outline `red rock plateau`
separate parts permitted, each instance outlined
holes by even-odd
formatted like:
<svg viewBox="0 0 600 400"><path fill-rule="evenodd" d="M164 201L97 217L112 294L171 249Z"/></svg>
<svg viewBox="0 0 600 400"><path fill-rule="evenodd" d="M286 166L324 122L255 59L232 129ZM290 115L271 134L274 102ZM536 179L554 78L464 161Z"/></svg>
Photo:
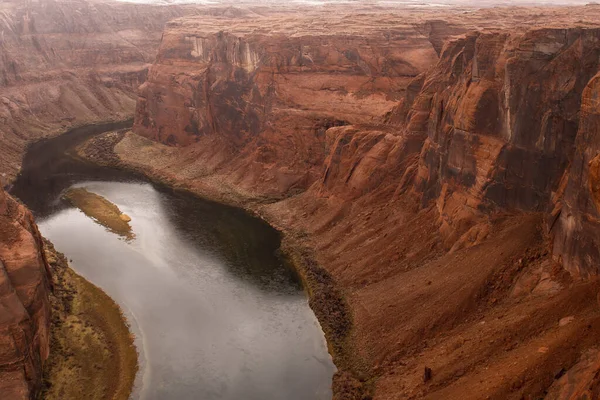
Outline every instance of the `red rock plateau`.
<svg viewBox="0 0 600 400"><path fill-rule="evenodd" d="M562 8L422 9L337 9L332 6L291 15L282 12L242 15L237 18L184 18L168 23L156 61L140 89L133 132L114 147L124 163L203 195L244 205L288 233L293 246L305 246L343 294L351 312L352 328L344 333L346 354L333 354L340 370L334 379L335 398L411 399L575 399L600 397L600 308L597 297L600 256L600 102L600 29L597 24L600 6ZM332 332L324 321L324 329L329 339L340 332Z"/></svg>
<svg viewBox="0 0 600 400"><path fill-rule="evenodd" d="M26 399L40 387L42 365L49 353L49 338L50 308L48 294L50 290L49 267L44 255L42 240L30 212L0 188L0 391L3 399Z"/></svg>

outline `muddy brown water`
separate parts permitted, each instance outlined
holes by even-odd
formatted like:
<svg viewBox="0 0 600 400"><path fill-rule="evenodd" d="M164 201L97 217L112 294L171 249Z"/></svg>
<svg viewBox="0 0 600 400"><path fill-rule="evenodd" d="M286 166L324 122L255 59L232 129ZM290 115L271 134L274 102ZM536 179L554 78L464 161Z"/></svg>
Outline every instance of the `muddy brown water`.
<svg viewBox="0 0 600 400"><path fill-rule="evenodd" d="M62 136L32 145L25 158L21 174L11 189L12 193L32 209L42 233L53 242L58 250L64 252L77 272L105 290L122 307L135 334L141 361L132 399L153 399L302 400L331 398L331 379L335 369L328 353L322 330L311 310L297 274L279 255L280 235L266 223L238 209L210 202L151 183L129 172L96 166L69 156L70 148L91 136L131 124L127 122L79 128ZM107 198L132 218L131 224L136 237L131 243L123 240L60 199L61 193L72 186L85 188Z"/></svg>

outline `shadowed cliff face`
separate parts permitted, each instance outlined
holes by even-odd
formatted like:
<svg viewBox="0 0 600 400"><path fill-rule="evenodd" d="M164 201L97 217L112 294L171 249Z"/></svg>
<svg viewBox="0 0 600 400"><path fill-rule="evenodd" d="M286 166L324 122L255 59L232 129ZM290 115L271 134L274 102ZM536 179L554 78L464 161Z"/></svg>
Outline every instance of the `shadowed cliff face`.
<svg viewBox="0 0 600 400"><path fill-rule="evenodd" d="M554 233L554 253L568 270L574 274L586 277L591 277L599 275L600 245L600 148L599 125L600 105L598 101L599 95L599 75L595 75L589 82L583 92L579 117L579 124L570 165L564 174L559 190L554 199L555 206L549 219L550 228Z"/></svg>
<svg viewBox="0 0 600 400"><path fill-rule="evenodd" d="M597 107L595 90L600 53L600 31L596 29L538 29L521 35L493 34L474 34L447 44L435 71L426 76L420 93L415 97L407 97L404 104L413 103L406 115L402 116L402 107L398 107L388 119L405 119L409 130L428 133L421 154L415 188L422 193L422 202L436 201L442 220L442 232L454 237L472 226L486 212L499 209L549 212L550 227L555 238L554 254L569 271L577 275L596 275L600 254L597 250L597 182L595 122Z"/></svg>
<svg viewBox="0 0 600 400"><path fill-rule="evenodd" d="M44 255L42 239L29 211L0 189L0 347L0 388L3 398L12 399L27 399L40 388L42 364L49 354L49 339L50 309L48 296L50 289L50 271Z"/></svg>
<svg viewBox="0 0 600 400"><path fill-rule="evenodd" d="M159 62L167 63L176 58L181 65L166 65L167 71L162 71L153 66L152 79L140 88L140 97L137 107L137 127L143 135L175 145L188 145L195 142L204 136L213 135L226 136L237 149L261 130L265 117L264 99L254 79L260 56L255 48L246 41L227 33L218 33L207 38L192 36L168 36L163 39L163 46L168 42L168 51L159 54ZM178 79L179 86L173 90L169 87L171 74L166 76L165 72L176 72L180 75ZM173 122L168 124L163 123L167 120Z"/></svg>

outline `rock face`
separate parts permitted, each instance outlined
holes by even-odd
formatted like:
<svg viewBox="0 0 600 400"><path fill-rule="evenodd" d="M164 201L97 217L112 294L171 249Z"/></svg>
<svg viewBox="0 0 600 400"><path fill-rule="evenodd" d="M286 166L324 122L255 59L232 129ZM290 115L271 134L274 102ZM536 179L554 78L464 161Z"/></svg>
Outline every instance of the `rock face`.
<svg viewBox="0 0 600 400"><path fill-rule="evenodd" d="M158 57L140 91L133 135L127 135L113 150L122 162L201 194L234 201L254 210L313 250L316 258L343 290L353 315L352 343L357 357L369 367L370 375L354 374L354 384L336 382L338 397L346 399L341 388L370 381L376 399L425 398L569 399L579 393L597 394L597 336L600 332L596 300L599 261L600 151L597 130L600 35L597 6L562 9L492 9L434 16L425 11L407 12L401 28L393 14L364 13L324 19L313 13L290 21L283 14L234 20L180 19L167 26ZM430 368L430 379L423 383L423 368Z"/></svg>
<svg viewBox="0 0 600 400"><path fill-rule="evenodd" d="M548 212L548 227L554 238L554 256L574 275L586 277L597 275L600 258L598 228L598 191L599 165L596 117L598 113L597 94L600 47L600 29L568 29L538 29L516 37L505 34L476 34L448 43L436 70L425 79L422 90L416 99L404 99L414 104L406 118L410 130L427 131L427 138L424 142L416 185L424 204L435 198L443 221L442 228L450 234L462 233L473 224L470 218L498 208L527 211ZM427 110L422 109L423 103L430 104ZM430 117L423 120L423 113Z"/></svg>
<svg viewBox="0 0 600 400"><path fill-rule="evenodd" d="M600 77L597 73L587 84L582 95L578 129L575 141L570 167L564 174L559 193L555 201L555 207L551 216L550 226L554 233L554 252L568 270L574 274L585 277L596 277L600 272L598 261L600 257L600 152L600 140L598 128L600 121L600 106L598 102Z"/></svg>
<svg viewBox="0 0 600 400"><path fill-rule="evenodd" d="M598 239L591 227L597 219L599 162L594 149L595 77L598 70L600 30L579 28L541 28L519 32L473 32L441 44L467 28L441 19L390 30L392 19L367 27L374 15L320 19L316 16L288 21L283 15L238 20L182 19L169 23L148 80L140 89L134 129L137 134L173 146L188 147L186 164L195 163L200 175L223 174L231 184L256 195L285 196L303 191L316 182L330 193L337 183L343 196L354 198L380 185L380 179L390 173L403 187L410 181L423 206L435 200L448 248L488 213L497 209L548 212L556 240L554 253L572 273L595 275ZM573 19L588 11L588 19L597 9L573 8ZM420 151L418 166L406 164ZM361 151L355 159L345 148ZM437 63L433 71L423 71ZM293 34L282 33L281 26Z"/></svg>
<svg viewBox="0 0 600 400"><path fill-rule="evenodd" d="M50 271L43 250L43 243L32 216L28 210L0 189L0 392L5 399L29 399L40 388L42 366L49 353L49 339L50 309L48 296L51 289Z"/></svg>
<svg viewBox="0 0 600 400"><path fill-rule="evenodd" d="M254 190L258 181L261 190L270 195L279 195L305 189L320 176L325 156L326 130L334 126L372 123L395 103L410 80L436 61L438 55L429 40L410 26L394 27L390 21L369 29L361 28L361 24L372 23L372 17L311 17L290 19L285 15L249 18L241 24L235 20L187 19L170 22L165 32L157 60L150 70L148 80L140 89L135 121L135 131L140 135L175 146L188 146L206 159L205 166L208 171L226 167L244 189Z"/></svg>
<svg viewBox="0 0 600 400"><path fill-rule="evenodd" d="M594 135L594 77L599 69L600 29L568 29L538 29L519 35L475 33L447 44L435 72L425 78L421 92L415 99L407 98L404 103L413 103L405 118L409 130L428 133L422 151L415 187L422 195L423 205L435 199L442 219L442 230L451 235L461 234L473 224L473 220L491 210L500 209L551 212L551 226L556 236L555 255L563 258L569 271L596 275L596 263L588 257L598 260L595 245L597 238L587 236L598 230L584 225L582 213L596 218L594 202ZM574 239L580 234L586 235L586 240ZM564 214L560 211L563 204L567 207Z"/></svg>

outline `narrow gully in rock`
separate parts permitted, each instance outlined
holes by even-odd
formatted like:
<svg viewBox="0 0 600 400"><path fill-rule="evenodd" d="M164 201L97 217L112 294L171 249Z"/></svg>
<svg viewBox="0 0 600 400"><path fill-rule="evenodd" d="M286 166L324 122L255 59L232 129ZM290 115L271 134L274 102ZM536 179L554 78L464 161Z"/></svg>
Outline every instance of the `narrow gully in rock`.
<svg viewBox="0 0 600 400"><path fill-rule="evenodd" d="M131 122L123 122L77 128L64 135L32 145L25 157L21 174L10 190L35 213L41 232L72 260L72 267L87 279L104 289L123 309L132 327L140 355L140 367L132 399L331 399L331 379L334 369L321 329L309 306L299 279L294 270L277 256L281 237L272 227L240 210L210 202L151 183L129 172L92 165L71 156L70 151L85 139L102 132L128 126ZM135 239L127 242L97 223L60 197L70 187L82 187L107 199L130 217Z"/></svg>

